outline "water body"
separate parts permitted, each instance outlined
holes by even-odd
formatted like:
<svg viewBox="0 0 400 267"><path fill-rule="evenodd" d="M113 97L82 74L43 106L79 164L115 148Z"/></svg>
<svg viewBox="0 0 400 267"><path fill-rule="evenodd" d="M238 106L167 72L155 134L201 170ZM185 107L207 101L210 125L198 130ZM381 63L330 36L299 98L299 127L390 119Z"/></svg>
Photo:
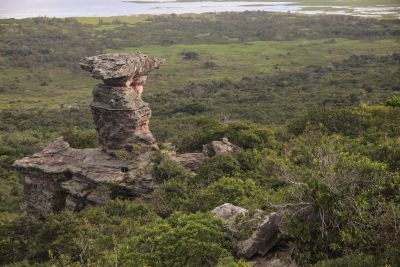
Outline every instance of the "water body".
<svg viewBox="0 0 400 267"><path fill-rule="evenodd" d="M365 7L357 9L345 6L336 7L332 6L330 10L326 10L326 7L310 6L305 7L300 5L295 2L203 2L175 2L174 0L136 1L106 0L0 0L0 18L24 18L41 16L54 17L72 17L85 16L89 17L104 16L136 15L145 14L172 14L217 12L232 11L240 12L243 11L255 11L286 12L310 14L338 14L361 15L389 15L400 16L400 7Z"/></svg>

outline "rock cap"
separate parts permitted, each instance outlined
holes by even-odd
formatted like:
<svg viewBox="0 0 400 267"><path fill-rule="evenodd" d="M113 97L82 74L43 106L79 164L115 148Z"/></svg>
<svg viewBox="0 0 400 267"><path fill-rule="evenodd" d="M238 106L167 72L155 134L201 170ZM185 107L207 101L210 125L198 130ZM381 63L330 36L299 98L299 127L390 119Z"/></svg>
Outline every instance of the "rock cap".
<svg viewBox="0 0 400 267"><path fill-rule="evenodd" d="M135 52L131 54L105 54L82 58L79 64L81 68L90 72L94 78L101 79L104 81L112 81L125 80L132 77L145 75L151 71L157 69L164 64L165 60L160 58L153 58L139 52Z"/></svg>

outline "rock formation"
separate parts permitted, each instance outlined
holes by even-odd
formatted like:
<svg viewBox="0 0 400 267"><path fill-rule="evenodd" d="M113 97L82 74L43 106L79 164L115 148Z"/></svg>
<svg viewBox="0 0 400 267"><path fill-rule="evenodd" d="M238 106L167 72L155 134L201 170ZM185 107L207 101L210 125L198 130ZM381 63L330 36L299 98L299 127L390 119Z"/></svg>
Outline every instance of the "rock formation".
<svg viewBox="0 0 400 267"><path fill-rule="evenodd" d="M85 58L81 60L80 64L83 69L90 71L95 78L103 79L104 83L96 86L93 92L92 112L102 149L78 149L70 148L69 144L60 138L52 142L40 152L17 161L13 164L22 174L24 178L24 186L26 211L30 214L40 217L45 217L50 213L61 209L65 207L73 211L79 211L89 204L98 205L104 204L108 199L116 197L134 198L152 192L155 186L152 176L152 160L158 148L154 138L149 129L149 122L151 111L148 105L141 98L144 83L147 77L147 73L158 68L163 64L164 60L148 57L138 52L130 55L103 55Z"/></svg>
<svg viewBox="0 0 400 267"><path fill-rule="evenodd" d="M241 207L233 205L229 203L226 203L213 209L212 212L215 216L221 218L226 229L230 235L232 240L235 245L236 251L238 255L249 259L255 256L264 256L279 242L278 235L281 232L280 227L282 220L282 215L276 212L265 214L259 210L254 215L250 216L248 211ZM243 230L246 231L249 229L253 229L246 238L238 234ZM238 220L238 217L242 217L247 219Z"/></svg>
<svg viewBox="0 0 400 267"><path fill-rule="evenodd" d="M156 141L149 129L149 122L151 115L151 111L148 105L141 98L144 84L150 71L157 69L163 64L164 60L160 59L151 58L139 53L135 53L130 55L104 55L88 57L81 60L80 65L83 69L89 71L94 78L102 79L104 83L97 85L93 92L93 100L91 107L94 120L100 141L104 149L109 151L122 149L133 150L134 145L144 145L157 149Z"/></svg>
<svg viewBox="0 0 400 267"><path fill-rule="evenodd" d="M221 141L213 141L209 144L203 145L203 154L206 156L212 157L213 156L226 154L230 154L238 150L240 148L234 145L235 144L230 143L226 137L222 137Z"/></svg>
<svg viewBox="0 0 400 267"><path fill-rule="evenodd" d="M201 153L197 152L193 153L177 153L174 151L168 155L171 159L176 161L193 174L196 172L201 162L207 157L211 157L219 155L224 155L231 154L241 148L229 142L227 138L223 137L221 141L213 141L209 143L204 145Z"/></svg>

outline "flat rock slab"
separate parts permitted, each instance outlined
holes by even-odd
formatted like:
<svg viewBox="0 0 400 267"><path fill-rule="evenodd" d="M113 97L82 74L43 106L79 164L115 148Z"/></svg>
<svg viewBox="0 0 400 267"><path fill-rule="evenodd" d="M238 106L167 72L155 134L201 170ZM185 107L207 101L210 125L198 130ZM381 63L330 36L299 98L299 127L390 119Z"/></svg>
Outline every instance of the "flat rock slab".
<svg viewBox="0 0 400 267"><path fill-rule="evenodd" d="M66 207L73 211L78 211L84 208L87 204L102 205L109 199L116 197L126 197L133 198L150 193L154 190L155 186L152 176L154 151L143 152L137 155L128 163L99 149L73 149L61 137L52 142L40 152L16 161L13 166L20 170L24 177L25 202L29 213L42 217L45 217L52 212Z"/></svg>
<svg viewBox="0 0 400 267"><path fill-rule="evenodd" d="M70 148L68 143L59 138L51 143L40 152L22 159L15 161L14 166L23 169L35 169L49 174L68 173L87 178L91 182L118 182L123 181L125 174L121 170L122 167L126 167L126 163L123 162L114 158L110 155L101 151L100 149L78 149Z"/></svg>
<svg viewBox="0 0 400 267"><path fill-rule="evenodd" d="M131 54L107 54L88 57L82 58L79 64L81 68L90 72L94 78L101 79L104 81L111 80L119 80L128 77L132 77L145 75L151 71L157 69L164 64L164 59L150 57L139 52L136 52Z"/></svg>

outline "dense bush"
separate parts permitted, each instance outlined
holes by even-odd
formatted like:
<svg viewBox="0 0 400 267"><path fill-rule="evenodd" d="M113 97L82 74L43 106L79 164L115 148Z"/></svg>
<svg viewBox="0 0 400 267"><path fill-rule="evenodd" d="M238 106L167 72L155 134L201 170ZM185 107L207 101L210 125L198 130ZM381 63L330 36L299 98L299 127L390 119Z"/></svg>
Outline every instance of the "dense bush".
<svg viewBox="0 0 400 267"><path fill-rule="evenodd" d="M260 207L267 199L263 196L264 192L258 187L254 181L250 179L244 180L237 178L224 177L219 180L208 185L207 187L200 191L192 198L188 201L187 206L192 210L201 210L206 211L228 202L237 205L249 208L254 207L252 208Z"/></svg>
<svg viewBox="0 0 400 267"><path fill-rule="evenodd" d="M260 208L268 211L289 206L288 238L292 255L300 265L331 266L399 266L400 177L399 172L400 150L400 120L399 97L395 94L399 89L399 53L372 55L348 55L347 59L338 60L333 51L327 51L326 62L308 66L309 62L286 62L287 58L277 55L276 66L265 65L266 72L240 79L236 74L229 79L188 83L182 86L166 83L154 93L145 95L153 108L152 129L160 142L169 141L177 145L178 152L200 151L203 144L226 137L242 149L230 155L217 156L203 161L196 174L189 173L176 163L161 155L154 161L154 175L159 186L151 196L140 197L138 202L115 200L103 207L88 207L80 213L62 211L41 222L23 215L21 178L11 165L17 159L37 151L50 141L62 135L75 148L97 147L98 143L89 109L75 104L70 106L37 100L31 94L36 89L43 93L54 92L56 97L75 88L69 80L72 75L81 88L95 83L77 71L79 58L112 49L150 45L239 43L258 40L284 40L330 38L357 38L369 42L381 37L399 39L399 22L343 16L304 16L258 12L245 12L205 15L155 16L142 23L126 23L118 20L89 25L80 24L74 19L41 18L18 20L1 20L0 63L4 71L0 86L0 93L10 99L0 102L6 106L19 105L20 98L44 107L34 110L1 110L0 118L0 263L15 266L222 266L243 267L247 265L232 255L232 247L221 227L221 222L206 212L227 201L252 210ZM201 51L201 59L189 61L200 71L206 73L223 68L223 61ZM172 68L153 78L162 80L167 75L178 84ZM57 86L53 82L54 68L64 75ZM197 59L198 52L187 51L182 55L184 59ZM339 39L330 39L326 44L339 43ZM234 70L247 69L245 64ZM178 55L177 61L187 63ZM384 106L370 105L385 102ZM120 155L129 159L132 154ZM280 123L263 125L256 123Z"/></svg>
<svg viewBox="0 0 400 267"><path fill-rule="evenodd" d="M314 140L314 144L307 143L301 148L306 149L306 154L310 161L299 162L302 168L307 167L304 173L296 171L297 175L304 175L296 177L299 187L296 197L300 199L300 203L304 204L308 211L305 216L298 216L291 221L289 232L293 239L293 249L300 262L311 262L331 256L342 255L354 250L361 250L370 253L382 253L383 248L388 242L392 242L391 233L396 232L395 222L399 219L398 199L387 197L400 189L400 182L398 174L389 172L386 164L377 162L363 156L346 152L340 137L333 138L329 136L322 136L320 140ZM307 137L303 140L311 141ZM298 145L295 149L299 149ZM380 229L378 233L376 229Z"/></svg>
<svg viewBox="0 0 400 267"><path fill-rule="evenodd" d="M165 220L157 220L150 224L143 226L139 229L140 235L134 237L128 240L126 245L124 245L120 253L119 258L123 266L161 266L214 266L221 257L229 256L229 252L230 244L221 228L220 221L208 213L200 213L187 215L180 213L175 213Z"/></svg>
<svg viewBox="0 0 400 267"><path fill-rule="evenodd" d="M94 148L99 147L99 144L97 134L95 130L94 129L86 130L81 129L74 127L66 130L65 130L61 133L64 138L65 141L69 143L71 147L76 148Z"/></svg>

